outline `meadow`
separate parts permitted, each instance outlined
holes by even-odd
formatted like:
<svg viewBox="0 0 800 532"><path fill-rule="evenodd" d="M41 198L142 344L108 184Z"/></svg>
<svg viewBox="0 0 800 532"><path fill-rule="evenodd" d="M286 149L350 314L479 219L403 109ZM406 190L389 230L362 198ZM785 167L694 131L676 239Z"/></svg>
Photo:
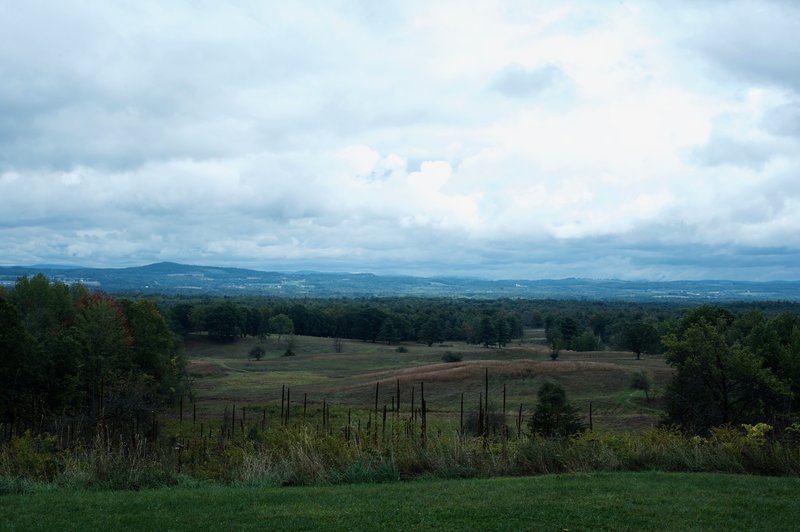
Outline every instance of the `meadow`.
<svg viewBox="0 0 800 532"><path fill-rule="evenodd" d="M564 387L570 400L583 414L588 426L591 403L593 428L621 431L657 426L661 412L659 394L673 374L661 356L646 356L639 360L631 353L614 351L582 352L562 351L557 360L551 360L542 329L528 329L523 339L500 349L471 345L461 342L427 345L418 342L399 345L345 340L337 353L332 338L297 336L296 356L285 357L285 340L273 336L263 341L250 337L231 343L215 343L202 336L189 336L185 346L189 361L190 392L200 419L213 419L235 405L255 410L268 409L267 425L279 413L282 389L291 389L292 409L299 412L306 397L306 420L313 424L320 419L323 401L334 406L334 415L342 416L347 408L366 424L369 412L375 410L377 384L377 406L380 413L385 404L391 413L399 390L400 414L408 414L414 388L415 408L419 408L420 383L424 383L428 414L440 427L459 428L462 393L466 412L476 412L489 375L489 409L501 415L504 394L506 423L514 427L522 406L523 422L536 405L536 391L543 382L556 381ZM632 374L644 370L654 382L654 391L648 399L642 391L630 388ZM265 348L265 357L258 362L247 354L256 344ZM446 354L455 355L460 361L442 362Z"/></svg>

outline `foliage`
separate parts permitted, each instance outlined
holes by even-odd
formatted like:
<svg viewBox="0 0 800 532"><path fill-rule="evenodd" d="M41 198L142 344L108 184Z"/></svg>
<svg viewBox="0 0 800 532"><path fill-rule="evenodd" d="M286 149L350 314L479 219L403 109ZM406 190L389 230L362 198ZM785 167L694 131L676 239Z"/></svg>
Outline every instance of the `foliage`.
<svg viewBox="0 0 800 532"><path fill-rule="evenodd" d="M600 350L601 346L597 337L594 333L588 330L585 330L574 339L573 344L573 349L580 352Z"/></svg>
<svg viewBox="0 0 800 532"><path fill-rule="evenodd" d="M442 357L442 361L448 363L459 362L463 360L463 355L460 353L454 353L448 350Z"/></svg>
<svg viewBox="0 0 800 532"><path fill-rule="evenodd" d="M297 347L297 339L294 334L290 334L286 340L286 349L283 356L288 357L297 355L295 351Z"/></svg>
<svg viewBox="0 0 800 532"><path fill-rule="evenodd" d="M87 417L90 422L134 415L171 400L180 392L185 366L167 322L153 301L144 300L136 301L118 300L104 294L89 294L85 287L51 283L42 275L21 278L7 295L0 296L0 393L0 420L10 423L32 425L33 420L41 421L55 414Z"/></svg>
<svg viewBox="0 0 800 532"><path fill-rule="evenodd" d="M279 314L270 318L269 321L268 329L270 333L279 335L278 336L279 341L283 335L289 335L294 333L294 324L290 317L285 314Z"/></svg>
<svg viewBox="0 0 800 532"><path fill-rule="evenodd" d="M671 334L663 339L667 350L667 362L676 369L675 376L666 393L668 422L675 423L694 433L707 433L711 427L727 423L755 423L765 419L785 419L786 409L792 398L792 387L796 386L791 371L781 372L781 368L793 366L800 352L790 349L785 352L786 359L771 359L765 356L763 347L758 340L762 337L752 334L759 326L760 320L748 315L737 317L722 309L711 307L701 307L687 313L677 334Z"/></svg>
<svg viewBox="0 0 800 532"><path fill-rule="evenodd" d="M255 345L257 346L252 347L249 352L249 356L259 362L265 355L265 351L263 347L259 345Z"/></svg>
<svg viewBox="0 0 800 532"><path fill-rule="evenodd" d="M632 389L643 391L647 400L650 401L650 393L653 387L653 381L646 371L641 370L636 372L632 376L630 385Z"/></svg>
<svg viewBox="0 0 800 532"><path fill-rule="evenodd" d="M228 342L232 341L241 336L243 332L242 321L242 314L240 309L232 303L226 302L215 304L206 309L205 313L204 324L206 329L211 337L219 341Z"/></svg>
<svg viewBox="0 0 800 532"><path fill-rule="evenodd" d="M565 391L559 384L552 382L545 382L537 391L538 401L535 411L529 422L530 432L546 437L566 437L581 431L584 427L577 411L567 400Z"/></svg>
<svg viewBox="0 0 800 532"><path fill-rule="evenodd" d="M657 329L651 324L646 321L640 320L624 322L620 325L621 347L631 350L636 354L637 360L641 358L641 353L655 353L659 351L661 347L659 334Z"/></svg>

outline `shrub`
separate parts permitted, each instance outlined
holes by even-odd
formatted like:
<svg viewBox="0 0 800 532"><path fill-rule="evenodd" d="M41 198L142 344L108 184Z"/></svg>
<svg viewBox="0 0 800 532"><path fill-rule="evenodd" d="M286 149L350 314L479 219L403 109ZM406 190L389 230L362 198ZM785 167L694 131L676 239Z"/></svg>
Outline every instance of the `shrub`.
<svg viewBox="0 0 800 532"><path fill-rule="evenodd" d="M463 357L462 353L455 353L448 351L442 356L442 361L447 363L458 362L462 361Z"/></svg>
<svg viewBox="0 0 800 532"><path fill-rule="evenodd" d="M653 385L652 380L649 376L644 370L640 370L633 374L630 385L632 389L638 390L642 390L645 394L647 400L650 401L650 393Z"/></svg>
<svg viewBox="0 0 800 532"><path fill-rule="evenodd" d="M529 422L530 432L546 437L565 437L580 432L584 427L575 408L567 401L565 391L558 383L546 382L538 389L538 403L534 413Z"/></svg>
<svg viewBox="0 0 800 532"><path fill-rule="evenodd" d="M261 360L265 354L265 349L261 346L257 345L252 348L249 352L249 356L257 361Z"/></svg>

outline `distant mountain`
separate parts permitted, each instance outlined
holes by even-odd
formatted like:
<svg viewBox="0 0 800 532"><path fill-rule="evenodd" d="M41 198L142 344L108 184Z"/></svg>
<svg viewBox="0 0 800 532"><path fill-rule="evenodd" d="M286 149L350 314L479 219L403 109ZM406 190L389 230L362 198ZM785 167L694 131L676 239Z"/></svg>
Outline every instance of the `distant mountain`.
<svg viewBox="0 0 800 532"><path fill-rule="evenodd" d="M42 273L50 278L67 283L79 282L112 293L240 295L264 295L290 297L331 297L400 296L499 298L540 298L648 301L800 301L800 282L683 281L661 282L580 279L542 280L484 280L472 278L444 277L383 276L367 273L273 272L236 268L189 265L163 262L139 267L121 268L87 268L39 265L29 266L0 267L0 284L11 285L21 276Z"/></svg>

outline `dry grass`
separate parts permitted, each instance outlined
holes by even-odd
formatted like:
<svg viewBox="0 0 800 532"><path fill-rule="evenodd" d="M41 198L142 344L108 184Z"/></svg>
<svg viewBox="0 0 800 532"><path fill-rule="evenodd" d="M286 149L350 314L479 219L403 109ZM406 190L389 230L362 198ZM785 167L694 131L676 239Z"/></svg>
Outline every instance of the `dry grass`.
<svg viewBox="0 0 800 532"><path fill-rule="evenodd" d="M379 407L386 403L389 407L396 392L396 382L400 382L402 408L408 409L411 399L411 388L415 387L418 407L420 382L424 382L426 399L430 410L440 414L458 412L462 392L468 409L477 409L478 395L484 392L484 376L487 369L490 377L490 402L500 405L505 385L508 411L516 411L522 403L525 413L532 411L536 401L536 392L541 383L551 380L561 383L576 406L588 414L589 402L593 404L596 426L618 429L650 427L658 421L659 401L646 402L641 394L628 389L632 372L644 369L654 380L657 395L671 378L671 370L661 357L644 356L639 362L631 352L562 352L558 360L552 361L546 346L529 343L496 349L457 343L429 347L421 344L404 344L409 352L399 353L394 345L346 340L344 353L335 353L331 338L298 337L298 354L294 357L281 357L277 339L267 340L268 351L264 360L257 362L246 357L249 349L259 341L248 338L232 344L215 344L205 339L191 339L186 345L194 387L203 415L218 415L229 404L260 406L280 402L281 385L291 386L294 402L307 393L310 402L321 403L323 399L341 407L365 411L374 408L375 386L379 382ZM441 356L448 351L464 356L462 362L442 363Z"/></svg>

